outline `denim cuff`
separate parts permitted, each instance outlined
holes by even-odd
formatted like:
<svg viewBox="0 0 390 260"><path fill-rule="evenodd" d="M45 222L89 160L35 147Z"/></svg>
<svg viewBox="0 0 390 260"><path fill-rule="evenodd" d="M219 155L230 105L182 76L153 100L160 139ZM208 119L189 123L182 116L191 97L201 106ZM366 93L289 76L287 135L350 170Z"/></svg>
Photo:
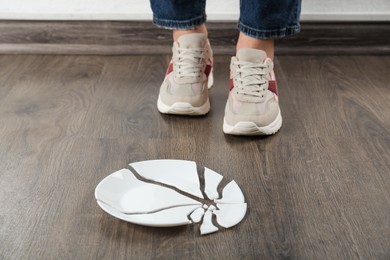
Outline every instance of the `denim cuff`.
<svg viewBox="0 0 390 260"><path fill-rule="evenodd" d="M194 29L206 22L206 14L187 20L174 20L160 19L154 16L153 19L153 24L154 24L159 27L166 29L175 30L187 30Z"/></svg>
<svg viewBox="0 0 390 260"><path fill-rule="evenodd" d="M238 26L238 30L248 36L259 39L276 39L281 38L295 34L300 32L300 24L296 25L278 29L268 30L261 30L255 29L245 25L241 22L239 22L237 28Z"/></svg>

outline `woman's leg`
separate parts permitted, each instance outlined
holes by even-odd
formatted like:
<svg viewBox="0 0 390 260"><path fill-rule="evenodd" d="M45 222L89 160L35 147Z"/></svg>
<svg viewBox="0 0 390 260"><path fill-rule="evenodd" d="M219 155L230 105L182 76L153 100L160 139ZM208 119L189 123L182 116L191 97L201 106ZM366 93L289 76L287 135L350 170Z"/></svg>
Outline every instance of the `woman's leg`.
<svg viewBox="0 0 390 260"><path fill-rule="evenodd" d="M240 0L240 16L238 26L239 31L247 35L257 39L271 39L282 38L296 33L300 31L300 26L299 21L301 6L301 0L262 0L260 1Z"/></svg>
<svg viewBox="0 0 390 260"><path fill-rule="evenodd" d="M157 104L158 109L161 113L170 114L193 115L203 115L209 112L210 106L208 94L208 85L212 83L212 52L207 39L207 30L205 24L206 19L205 8L205 0L151 0L151 5L153 12L153 21L156 25L164 28L173 30L173 52L172 59L166 72L165 78L161 86Z"/></svg>
<svg viewBox="0 0 390 260"><path fill-rule="evenodd" d="M206 37L207 39L208 35L208 32L205 24L202 24L197 27L193 29L183 30L181 29L177 29L173 30L173 39L176 43L177 42L179 37L183 35L194 33L203 33Z"/></svg>
<svg viewBox="0 0 390 260"><path fill-rule="evenodd" d="M273 71L274 45L274 39L279 38L299 32L300 0L263 0L259 1L245 0L240 0L240 18L238 26L240 33L238 42L236 47L237 51L236 56L232 58L231 65L231 82L229 95L225 110L225 115L223 129L225 133L239 135L267 135L276 133L280 128L282 124L282 119L278 100L278 95L277 86Z"/></svg>
<svg viewBox="0 0 390 260"><path fill-rule="evenodd" d="M205 0L150 0L151 6L153 13L153 23L158 26L164 28L168 29L173 30L173 38L175 42L180 36L191 33L203 33L207 36L207 30L205 24L204 24L206 20L205 5L206 4Z"/></svg>
<svg viewBox="0 0 390 260"><path fill-rule="evenodd" d="M240 48L244 48L257 49L265 51L268 57L273 60L274 56L274 39L257 39L240 32L238 41L236 46L236 50L237 52Z"/></svg>
<svg viewBox="0 0 390 260"><path fill-rule="evenodd" d="M240 17L238 25L240 32L239 40L237 44L237 50L241 48L250 48L264 50L269 58L273 59L274 55L274 39L281 38L294 34L300 31L300 26L299 21L301 6L301 0L268 0L256 1L240 0Z"/></svg>

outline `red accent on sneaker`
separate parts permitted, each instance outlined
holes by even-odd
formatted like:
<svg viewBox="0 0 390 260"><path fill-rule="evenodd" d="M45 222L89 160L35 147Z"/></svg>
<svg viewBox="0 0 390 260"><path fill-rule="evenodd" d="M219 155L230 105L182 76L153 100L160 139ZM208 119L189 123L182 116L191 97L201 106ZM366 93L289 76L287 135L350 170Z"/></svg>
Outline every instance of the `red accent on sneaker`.
<svg viewBox="0 0 390 260"><path fill-rule="evenodd" d="M229 93L234 87L233 79L230 79L229 86Z"/></svg>
<svg viewBox="0 0 390 260"><path fill-rule="evenodd" d="M211 65L206 65L205 72L204 72L208 78L209 74L210 75L212 67Z"/></svg>
<svg viewBox="0 0 390 260"><path fill-rule="evenodd" d="M270 80L269 83L268 89L272 92L276 94L277 95L278 95L278 91L277 84L276 80Z"/></svg>
<svg viewBox="0 0 390 260"><path fill-rule="evenodd" d="M173 64L171 61L167 69L165 76L166 76L172 72L173 70Z"/></svg>

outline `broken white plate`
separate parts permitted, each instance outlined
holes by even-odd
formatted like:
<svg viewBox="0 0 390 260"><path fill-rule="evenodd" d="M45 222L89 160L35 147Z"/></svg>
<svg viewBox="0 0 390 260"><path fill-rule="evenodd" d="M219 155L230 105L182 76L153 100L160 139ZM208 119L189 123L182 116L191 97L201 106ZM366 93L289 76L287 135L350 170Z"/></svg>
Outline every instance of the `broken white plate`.
<svg viewBox="0 0 390 260"><path fill-rule="evenodd" d="M192 161L178 160L150 160L148 161L144 161L128 164L136 170L138 174L147 179L162 183L173 186L179 189L195 196L202 199L204 198L202 193L200 189L200 184L198 175L197 170L196 163Z"/></svg>
<svg viewBox="0 0 390 260"><path fill-rule="evenodd" d="M194 197L203 198L195 162L175 160L153 160L129 164L133 170L124 169L117 171L103 179L97 186L95 190L95 196L100 207L109 214L120 219L137 224L149 226L162 227L177 226L201 222L201 234L208 234L220 230L212 222L212 214L216 214L216 222L222 227L228 228L238 224L244 218L247 208L243 194L236 182L232 181L222 189L222 198L218 193L217 189L223 177L219 174L205 167L205 193L209 199L214 199L214 202L210 200L207 206L204 200L197 201ZM217 208L212 204L217 203Z"/></svg>

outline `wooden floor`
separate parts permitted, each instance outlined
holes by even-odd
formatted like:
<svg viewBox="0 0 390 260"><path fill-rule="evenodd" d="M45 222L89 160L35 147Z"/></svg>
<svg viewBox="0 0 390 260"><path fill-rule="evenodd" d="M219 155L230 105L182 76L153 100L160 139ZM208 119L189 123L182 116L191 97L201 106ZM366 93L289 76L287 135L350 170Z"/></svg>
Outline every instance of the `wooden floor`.
<svg viewBox="0 0 390 260"><path fill-rule="evenodd" d="M227 95L229 56L216 57L216 83L211 92L212 111L205 117L193 118L160 115L156 108L157 93L168 62L168 56L11 56L0 56L0 259L277 259L390 259L390 56L279 56L275 65L280 91L280 101L284 123L278 134L270 137L251 138L227 136L222 133L222 123ZM222 174L228 180L234 179L242 189L249 204L246 218L237 226L208 236L199 236L199 225L170 228L148 228L124 222L108 215L99 208L94 197L94 188L106 176L133 161L168 158L193 160Z"/></svg>

